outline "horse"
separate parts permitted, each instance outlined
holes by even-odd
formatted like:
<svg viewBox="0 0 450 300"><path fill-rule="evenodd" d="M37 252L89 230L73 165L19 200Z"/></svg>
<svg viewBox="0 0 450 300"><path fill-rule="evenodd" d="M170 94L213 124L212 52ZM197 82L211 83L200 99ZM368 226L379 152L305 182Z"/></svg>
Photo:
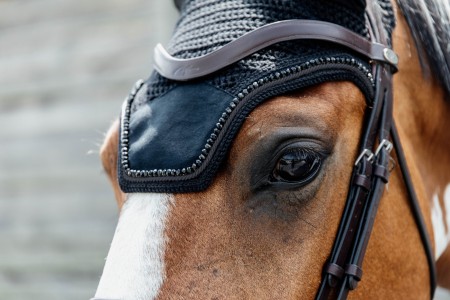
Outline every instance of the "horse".
<svg viewBox="0 0 450 300"><path fill-rule="evenodd" d="M120 159L121 139L126 123L115 122L109 130L101 150L101 160L113 187L120 212L120 217L99 285L94 299L308 299L316 297L324 280L323 273L333 247L344 211L355 162L359 160L361 135L367 123L367 95L353 82L337 78L286 91L282 89L254 107L246 115L210 182L200 188L170 193L158 185L154 193L119 185L121 170ZM399 58L398 71L393 77L393 117L423 219L423 226L431 241L434 257L430 265L409 199L411 195L400 166L401 160L399 150L392 151L388 160L390 177L380 200L363 264L364 273L357 287L347 295L353 299L428 299L434 290L429 271L436 267L437 285L450 290L450 130L450 93L449 4L444 1L413 0L385 1L345 1L331 0L326 2L339 15L338 7L349 11L370 5L381 6L391 5L396 25L392 27L392 45ZM181 1L175 1L182 14L197 17L196 9L214 1ZM132 97L148 97L149 91L139 92L145 84L140 83L132 93ZM234 17L226 1L222 4L230 13L223 16ZM258 1L286 5L289 1ZM301 161L301 165L293 169L292 162ZM156 113L147 113L147 118L157 118ZM181 40L187 33L176 33ZM170 186L176 191L179 181ZM124 111L133 111L132 107L124 107ZM156 176L162 176L164 171L157 171ZM304 7L313 2L302 1ZM203 76L196 80L202 85Z"/></svg>

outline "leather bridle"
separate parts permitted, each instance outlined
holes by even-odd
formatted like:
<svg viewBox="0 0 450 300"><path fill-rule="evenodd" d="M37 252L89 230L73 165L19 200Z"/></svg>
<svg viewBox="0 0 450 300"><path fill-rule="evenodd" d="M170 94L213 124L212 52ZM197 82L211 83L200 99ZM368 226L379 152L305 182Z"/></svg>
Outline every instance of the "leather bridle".
<svg viewBox="0 0 450 300"><path fill-rule="evenodd" d="M200 57L189 59L179 59L170 55L159 44L155 50L155 68L163 76L171 80L185 81L205 76L222 69L259 50L282 41L305 39L332 42L351 49L371 60L373 69L372 73L375 84L375 95L372 102L368 105L367 112L359 147L359 155L354 165L348 194L344 210L332 250L323 270L323 277L315 299L346 299L349 291L355 289L362 276L362 264L380 201L389 178L390 150L395 149L413 213L421 238L429 265L431 298L433 298L436 282L434 258L430 242L413 186L392 114L393 107L392 76L397 70L398 59L394 52L388 45L388 39L382 24L380 6L374 1L367 1L366 13L370 36L370 41L339 25L319 21L303 20L290 20L273 23L257 29L226 45L220 49Z"/></svg>
<svg viewBox="0 0 450 300"><path fill-rule="evenodd" d="M375 96L372 106L369 110L369 116L365 126L360 145L360 154L355 163L348 195L344 211L332 251L328 261L325 266L322 281L315 299L328 299L332 294L338 299L346 299L349 291L355 289L363 274L361 267L373 226L378 207L385 187L389 179L389 168L390 152L394 147L408 193L411 207L418 227L429 265L431 298L433 299L436 282L434 259L430 243L406 162L405 158L393 118L392 111L393 107L392 80L393 69L390 64L375 63L373 69L376 86ZM373 4L368 6L367 15L372 42L375 41L387 46L388 42L382 26L381 17L378 6ZM378 134L378 145L375 144Z"/></svg>

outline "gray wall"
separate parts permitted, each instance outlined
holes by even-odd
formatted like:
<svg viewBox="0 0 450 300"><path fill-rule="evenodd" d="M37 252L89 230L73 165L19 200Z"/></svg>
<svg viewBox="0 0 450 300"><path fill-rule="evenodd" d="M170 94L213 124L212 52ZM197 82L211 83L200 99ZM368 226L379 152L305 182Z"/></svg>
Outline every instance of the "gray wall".
<svg viewBox="0 0 450 300"><path fill-rule="evenodd" d="M0 2L0 299L87 299L94 295L117 219L117 211L112 191L100 165L98 150L106 130L119 113L122 101L135 81L148 76L151 69L152 50L157 41L167 41L175 21L176 13L170 0L115 0L103 1L81 0L9 0Z"/></svg>

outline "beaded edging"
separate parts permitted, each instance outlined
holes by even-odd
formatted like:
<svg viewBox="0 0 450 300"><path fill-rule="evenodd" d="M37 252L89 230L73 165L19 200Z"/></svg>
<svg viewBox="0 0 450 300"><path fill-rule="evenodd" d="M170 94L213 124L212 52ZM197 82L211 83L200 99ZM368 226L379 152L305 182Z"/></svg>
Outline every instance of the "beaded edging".
<svg viewBox="0 0 450 300"><path fill-rule="evenodd" d="M199 169L209 155L212 148L224 126L233 111L237 106L247 95L263 85L283 79L289 76L304 72L312 68L329 64L338 65L348 65L356 68L366 75L373 88L374 86L374 80L370 71L362 64L352 58L326 57L308 61L296 67L292 67L272 74L256 81L243 90L232 100L219 119L196 160L189 166L179 169L165 169L139 170L131 169L129 163L129 139L131 106L138 92L144 84L143 80L137 81L123 104L122 112L121 133L121 141L120 145L121 163L123 174L131 178L179 177L193 174Z"/></svg>

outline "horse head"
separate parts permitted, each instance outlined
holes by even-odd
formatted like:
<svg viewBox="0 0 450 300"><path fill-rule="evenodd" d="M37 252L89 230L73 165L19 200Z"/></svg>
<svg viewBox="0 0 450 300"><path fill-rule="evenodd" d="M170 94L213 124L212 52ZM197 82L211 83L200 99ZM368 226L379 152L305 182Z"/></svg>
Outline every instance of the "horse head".
<svg viewBox="0 0 450 300"><path fill-rule="evenodd" d="M418 228L430 234L435 250L439 246L438 282L450 289L450 274L445 267L450 251L434 232L442 218L442 208L450 199L450 161L448 127L450 109L445 88L438 76L427 76L423 57L397 4L386 1L220 1L175 1L182 14L167 51L162 48L156 51L156 71L147 81L136 84L124 105L121 120L111 127L101 151L102 161L111 180L121 214L95 299L308 299L335 296L340 292L333 290L324 297L318 296L326 281L334 288L340 271L329 265L341 235L357 236L359 227L342 230L345 217L367 219L357 224L373 224L368 245L363 240L364 276L348 268L342 271L362 281L350 295L363 299L429 297L433 282L430 287L430 256L426 248L427 237ZM361 51L334 41L326 26L320 33L329 40L311 38L298 40L287 34L279 41L280 31L287 31L291 19L307 19L302 28L323 25L320 21L336 24L355 34L353 41L383 36L387 47L392 44L400 59L391 91L393 95L393 117L397 125L394 133L387 127L386 140L380 138L364 153L361 142L366 133L376 102L381 72L396 71L391 53L367 58ZM375 207L376 217L362 208L360 214L348 213L349 194L365 193L369 199L374 192L368 192L373 184L354 174L361 161L373 163L377 154L393 147L388 137L399 134L404 151L387 151L382 159L385 167L377 167L380 185L389 182ZM423 220L419 222L410 205L411 192L401 165L405 156ZM381 105L374 127L384 122L392 108ZM202 66L196 59L217 51L224 51ZM235 42L245 35L254 34L256 51L249 50L252 39ZM262 42L258 39L271 34L276 42ZM441 219L431 219L432 213L440 208ZM365 6L374 6L375 15L368 14ZM377 33L368 23L381 25ZM274 23L281 27L264 27Z"/></svg>

